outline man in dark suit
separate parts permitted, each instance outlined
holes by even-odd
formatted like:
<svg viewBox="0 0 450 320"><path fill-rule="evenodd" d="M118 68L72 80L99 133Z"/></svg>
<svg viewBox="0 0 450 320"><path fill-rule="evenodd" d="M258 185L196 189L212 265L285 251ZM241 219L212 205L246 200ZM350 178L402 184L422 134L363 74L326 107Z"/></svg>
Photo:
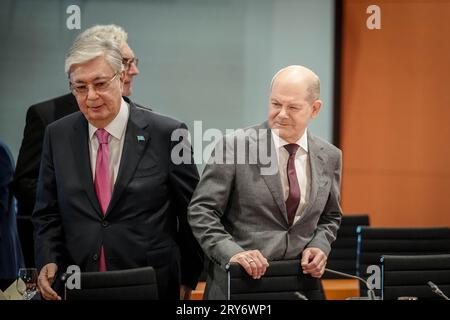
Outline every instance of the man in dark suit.
<svg viewBox="0 0 450 320"><path fill-rule="evenodd" d="M79 110L76 98L70 93L44 102L33 105L27 111L25 128L14 177L13 188L14 195L18 202L18 214L22 216L31 216L35 204L37 181L39 170L45 128L51 123ZM121 27L114 25L98 25L85 30L79 37L90 37L97 36L103 38L110 38L117 42L121 50L123 61L126 71L126 76L124 81L123 96L129 97L132 93L132 82L134 77L140 73L137 67L138 60L133 51L127 43L127 34ZM25 254L28 266L34 265L33 257L27 251Z"/></svg>
<svg viewBox="0 0 450 320"><path fill-rule="evenodd" d="M36 205L32 216L36 232L36 260L40 272L38 284L44 299L61 299L51 286L58 270L64 271L66 265L78 265L82 271L104 271L153 266L156 272L160 299L189 298L191 290L195 287L203 265L201 249L193 236L187 221L187 206L198 181L198 173L190 152L190 163L175 164L171 158L172 149L186 139L172 140L172 131L186 127L183 123L136 106L132 101L121 97L126 74L122 67L121 51L116 42L98 38L80 38L75 41L66 58L66 71L69 77L71 89L77 100L81 112L74 113L48 126L45 135L38 185Z"/></svg>
<svg viewBox="0 0 450 320"><path fill-rule="evenodd" d="M28 222L27 217L31 216L35 204L37 183L45 128L51 123L79 110L77 102L72 93L65 95L43 102L34 105L29 108L27 112L26 121L22 143L19 154L13 184L13 191L18 203L18 215L23 217L20 225L19 234L25 259L25 265L29 267L35 267L34 250L34 245L32 227ZM132 82L134 77L140 73L137 67L138 60L127 42L127 34L121 27L114 25L98 25L87 29L78 37L97 37L111 39L116 42L120 46L124 66L126 71L122 95L129 97L132 93Z"/></svg>
<svg viewBox="0 0 450 320"><path fill-rule="evenodd" d="M31 106L27 111L25 128L16 168L13 187L15 196L18 201L18 211L19 215L31 216L35 204L37 181L39 170L42 147L45 129L49 124L67 115L75 112L79 110L75 97L71 93L43 102Z"/></svg>
<svg viewBox="0 0 450 320"><path fill-rule="evenodd" d="M16 280L19 268L23 266L23 260L22 253L17 233L15 202L11 190L11 186L14 169L14 161L8 147L0 140L0 290L5 290L12 282Z"/></svg>

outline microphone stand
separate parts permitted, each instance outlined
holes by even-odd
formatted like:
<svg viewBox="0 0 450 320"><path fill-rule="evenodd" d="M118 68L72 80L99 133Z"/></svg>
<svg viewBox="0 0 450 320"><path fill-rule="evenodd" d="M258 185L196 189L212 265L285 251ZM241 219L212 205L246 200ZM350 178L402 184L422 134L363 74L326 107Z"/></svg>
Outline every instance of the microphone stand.
<svg viewBox="0 0 450 320"><path fill-rule="evenodd" d="M366 280L363 279L363 278L353 275L337 271L331 269L325 268L325 271L330 273L348 278L356 279L365 284L366 288L367 288L368 300L376 300L376 296L374 291L370 287Z"/></svg>
<svg viewBox="0 0 450 320"><path fill-rule="evenodd" d="M440 289L437 285L430 281L427 282L427 283L430 287L432 291L432 292L446 300L450 300Z"/></svg>

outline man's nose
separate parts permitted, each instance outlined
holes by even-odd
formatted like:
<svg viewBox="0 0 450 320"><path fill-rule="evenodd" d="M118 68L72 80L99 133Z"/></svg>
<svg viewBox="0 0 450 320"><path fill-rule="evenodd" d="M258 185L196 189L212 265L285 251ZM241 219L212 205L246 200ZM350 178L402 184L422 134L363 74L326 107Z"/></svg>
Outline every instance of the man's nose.
<svg viewBox="0 0 450 320"><path fill-rule="evenodd" d="M288 118L288 114L287 109L286 107L282 107L278 115L279 117L284 118Z"/></svg>
<svg viewBox="0 0 450 320"><path fill-rule="evenodd" d="M87 97L88 100L94 100L98 98L98 94L94 87L92 86L88 86L88 90Z"/></svg>
<svg viewBox="0 0 450 320"><path fill-rule="evenodd" d="M129 68L128 73L129 75L134 76L139 74L139 70L135 63L131 63Z"/></svg>

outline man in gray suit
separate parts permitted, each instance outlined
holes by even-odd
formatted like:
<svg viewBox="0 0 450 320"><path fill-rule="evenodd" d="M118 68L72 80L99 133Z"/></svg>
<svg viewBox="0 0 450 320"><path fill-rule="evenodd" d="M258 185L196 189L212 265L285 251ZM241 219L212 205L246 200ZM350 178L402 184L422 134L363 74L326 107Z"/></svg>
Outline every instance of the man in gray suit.
<svg viewBox="0 0 450 320"><path fill-rule="evenodd" d="M271 260L297 259L308 282L313 282L311 298L322 298L319 279L324 272L331 244L335 239L342 215L339 203L341 175L341 151L329 143L314 136L307 129L308 122L317 116L322 105L320 98L320 80L314 72L302 66L289 66L279 71L273 78L269 105L268 122L239 131L224 138L216 147L190 203L188 217L195 236L210 260L205 295L206 299L222 299L227 296L220 284L220 276L228 263L235 262L241 265L252 278L257 279L263 276ZM241 157L242 150L249 150L248 157ZM267 163L276 170L267 170Z"/></svg>

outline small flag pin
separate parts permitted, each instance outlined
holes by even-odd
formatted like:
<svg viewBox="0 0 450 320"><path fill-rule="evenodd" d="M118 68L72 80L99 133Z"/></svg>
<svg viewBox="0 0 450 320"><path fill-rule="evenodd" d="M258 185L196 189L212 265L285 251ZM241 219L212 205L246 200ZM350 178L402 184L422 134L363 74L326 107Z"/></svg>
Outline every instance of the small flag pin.
<svg viewBox="0 0 450 320"><path fill-rule="evenodd" d="M141 142L145 141L145 137L141 135L138 135L137 137L137 141L139 142L143 141Z"/></svg>

